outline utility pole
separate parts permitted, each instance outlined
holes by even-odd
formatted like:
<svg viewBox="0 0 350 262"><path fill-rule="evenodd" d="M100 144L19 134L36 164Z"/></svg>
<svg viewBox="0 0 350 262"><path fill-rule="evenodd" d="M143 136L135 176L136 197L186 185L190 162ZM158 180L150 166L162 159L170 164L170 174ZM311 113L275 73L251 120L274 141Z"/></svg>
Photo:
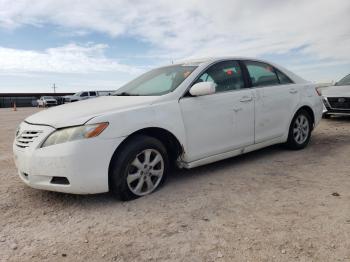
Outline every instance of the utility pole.
<svg viewBox="0 0 350 262"><path fill-rule="evenodd" d="M57 86L56 88L55 84L54 82L52 89L53 88L55 94L56 92L56 90Z"/></svg>

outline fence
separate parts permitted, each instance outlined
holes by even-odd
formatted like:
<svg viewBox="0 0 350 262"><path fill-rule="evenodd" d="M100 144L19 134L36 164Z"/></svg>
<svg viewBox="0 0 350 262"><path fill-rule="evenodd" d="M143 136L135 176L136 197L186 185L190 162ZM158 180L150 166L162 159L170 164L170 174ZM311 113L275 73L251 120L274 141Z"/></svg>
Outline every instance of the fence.
<svg viewBox="0 0 350 262"><path fill-rule="evenodd" d="M12 107L15 102L17 107L29 107L36 106L37 104L37 100L42 96L51 96L55 97L58 101L62 101L62 97L66 95L70 95L73 93L26 93L28 94L22 93L0 93L0 108Z"/></svg>

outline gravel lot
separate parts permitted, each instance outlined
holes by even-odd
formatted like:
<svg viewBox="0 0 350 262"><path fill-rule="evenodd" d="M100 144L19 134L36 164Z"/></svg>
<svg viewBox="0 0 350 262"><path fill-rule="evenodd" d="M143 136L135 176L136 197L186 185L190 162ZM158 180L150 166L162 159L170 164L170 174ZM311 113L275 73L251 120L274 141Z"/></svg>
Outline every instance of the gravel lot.
<svg viewBox="0 0 350 262"><path fill-rule="evenodd" d="M24 185L17 175L12 158L12 143L16 127L24 118L39 109L20 108L15 112L10 109L0 109L0 261L208 261L350 261L350 118L323 120L314 133L309 147L301 152L289 151L280 146L276 146L191 170L176 171L162 189L147 197L126 203L117 201L109 194L79 196L35 190Z"/></svg>

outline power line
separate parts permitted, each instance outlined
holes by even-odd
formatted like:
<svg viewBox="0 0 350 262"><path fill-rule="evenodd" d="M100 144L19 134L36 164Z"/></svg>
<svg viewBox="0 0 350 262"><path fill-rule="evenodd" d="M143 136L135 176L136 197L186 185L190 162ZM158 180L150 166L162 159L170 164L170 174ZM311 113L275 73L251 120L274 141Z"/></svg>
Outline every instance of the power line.
<svg viewBox="0 0 350 262"><path fill-rule="evenodd" d="M55 94L56 92L56 88L57 88L54 82L52 89L53 88Z"/></svg>

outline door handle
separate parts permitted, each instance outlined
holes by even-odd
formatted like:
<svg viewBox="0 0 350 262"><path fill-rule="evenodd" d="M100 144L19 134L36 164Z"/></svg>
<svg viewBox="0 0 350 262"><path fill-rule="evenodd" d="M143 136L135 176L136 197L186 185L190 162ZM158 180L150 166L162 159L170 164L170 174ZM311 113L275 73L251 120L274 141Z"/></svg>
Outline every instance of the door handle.
<svg viewBox="0 0 350 262"><path fill-rule="evenodd" d="M251 97L247 96L243 96L240 100L240 102L244 102L243 103L252 101L254 99Z"/></svg>
<svg viewBox="0 0 350 262"><path fill-rule="evenodd" d="M294 94L298 93L298 90L294 89L290 89L290 91L288 91L292 94Z"/></svg>

